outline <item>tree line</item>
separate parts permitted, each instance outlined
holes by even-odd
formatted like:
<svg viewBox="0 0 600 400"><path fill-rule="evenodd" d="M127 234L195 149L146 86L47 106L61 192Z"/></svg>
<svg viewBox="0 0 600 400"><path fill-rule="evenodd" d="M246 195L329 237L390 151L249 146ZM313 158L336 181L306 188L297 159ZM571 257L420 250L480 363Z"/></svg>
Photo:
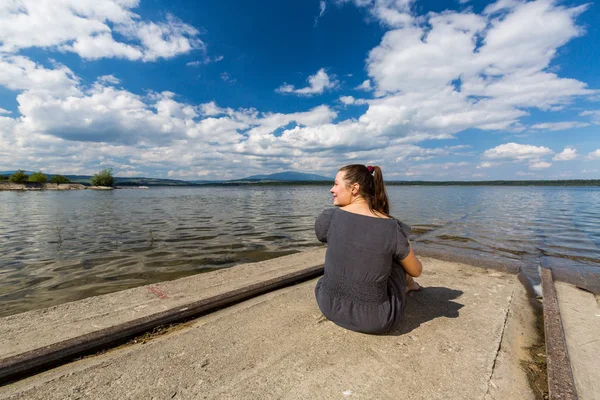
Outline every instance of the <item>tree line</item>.
<svg viewBox="0 0 600 400"><path fill-rule="evenodd" d="M8 176L0 175L0 181L7 181L18 184L33 183L43 184L47 183L60 184L67 184L72 182L68 178L62 175L54 175L48 181L48 177L41 171L32 173L31 175L27 175L24 170L17 170L10 177ZM105 169L93 175L90 181L92 186L105 186L112 187L115 183L115 179L112 174L112 169Z"/></svg>

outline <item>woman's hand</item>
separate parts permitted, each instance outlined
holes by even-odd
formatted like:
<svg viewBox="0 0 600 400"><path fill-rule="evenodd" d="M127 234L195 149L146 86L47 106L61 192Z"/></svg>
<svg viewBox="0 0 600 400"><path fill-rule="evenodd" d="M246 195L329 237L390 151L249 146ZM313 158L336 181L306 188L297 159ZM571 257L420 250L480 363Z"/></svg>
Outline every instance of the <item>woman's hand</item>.
<svg viewBox="0 0 600 400"><path fill-rule="evenodd" d="M417 277L421 275L422 271L422 264L416 256L413 251L412 246L409 241L410 251L407 257L400 261L401 265L408 275L413 277Z"/></svg>

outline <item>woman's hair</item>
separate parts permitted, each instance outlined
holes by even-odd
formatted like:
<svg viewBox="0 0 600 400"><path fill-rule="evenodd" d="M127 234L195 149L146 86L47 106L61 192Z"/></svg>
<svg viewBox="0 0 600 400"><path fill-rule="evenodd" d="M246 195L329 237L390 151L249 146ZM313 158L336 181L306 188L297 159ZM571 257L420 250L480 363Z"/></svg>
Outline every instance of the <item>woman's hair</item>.
<svg viewBox="0 0 600 400"><path fill-rule="evenodd" d="M372 167L373 171L372 175L366 165L358 164L351 164L339 169L345 173L346 183L350 185L358 182L359 188L359 194L367 200L370 209L374 210L389 216L389 204L384 182L383 180L381 168L377 166Z"/></svg>

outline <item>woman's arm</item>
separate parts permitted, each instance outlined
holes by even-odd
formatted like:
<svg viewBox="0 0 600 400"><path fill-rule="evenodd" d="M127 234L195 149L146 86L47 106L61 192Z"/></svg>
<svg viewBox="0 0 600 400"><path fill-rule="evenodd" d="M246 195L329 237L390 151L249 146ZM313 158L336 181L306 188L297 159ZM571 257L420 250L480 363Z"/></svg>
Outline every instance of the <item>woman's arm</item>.
<svg viewBox="0 0 600 400"><path fill-rule="evenodd" d="M413 277L417 277L421 275L422 271L422 265L420 261L416 256L409 241L410 251L407 257L400 261L401 265L407 274Z"/></svg>

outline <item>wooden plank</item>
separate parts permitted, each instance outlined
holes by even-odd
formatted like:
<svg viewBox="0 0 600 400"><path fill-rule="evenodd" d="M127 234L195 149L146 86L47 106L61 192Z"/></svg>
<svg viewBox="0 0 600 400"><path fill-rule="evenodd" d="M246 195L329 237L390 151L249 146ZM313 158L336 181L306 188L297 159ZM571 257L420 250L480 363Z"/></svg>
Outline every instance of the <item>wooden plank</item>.
<svg viewBox="0 0 600 400"><path fill-rule="evenodd" d="M311 267L207 298L185 305L157 313L50 345L0 360L0 385L60 364L82 355L106 348L151 330L158 326L174 323L214 311L241 301L297 283L316 277L323 273L323 265Z"/></svg>
<svg viewBox="0 0 600 400"><path fill-rule="evenodd" d="M578 400L570 363L564 333L554 282L551 270L543 268L542 273L543 309L546 349L547 355L547 361L548 381L550 400Z"/></svg>

